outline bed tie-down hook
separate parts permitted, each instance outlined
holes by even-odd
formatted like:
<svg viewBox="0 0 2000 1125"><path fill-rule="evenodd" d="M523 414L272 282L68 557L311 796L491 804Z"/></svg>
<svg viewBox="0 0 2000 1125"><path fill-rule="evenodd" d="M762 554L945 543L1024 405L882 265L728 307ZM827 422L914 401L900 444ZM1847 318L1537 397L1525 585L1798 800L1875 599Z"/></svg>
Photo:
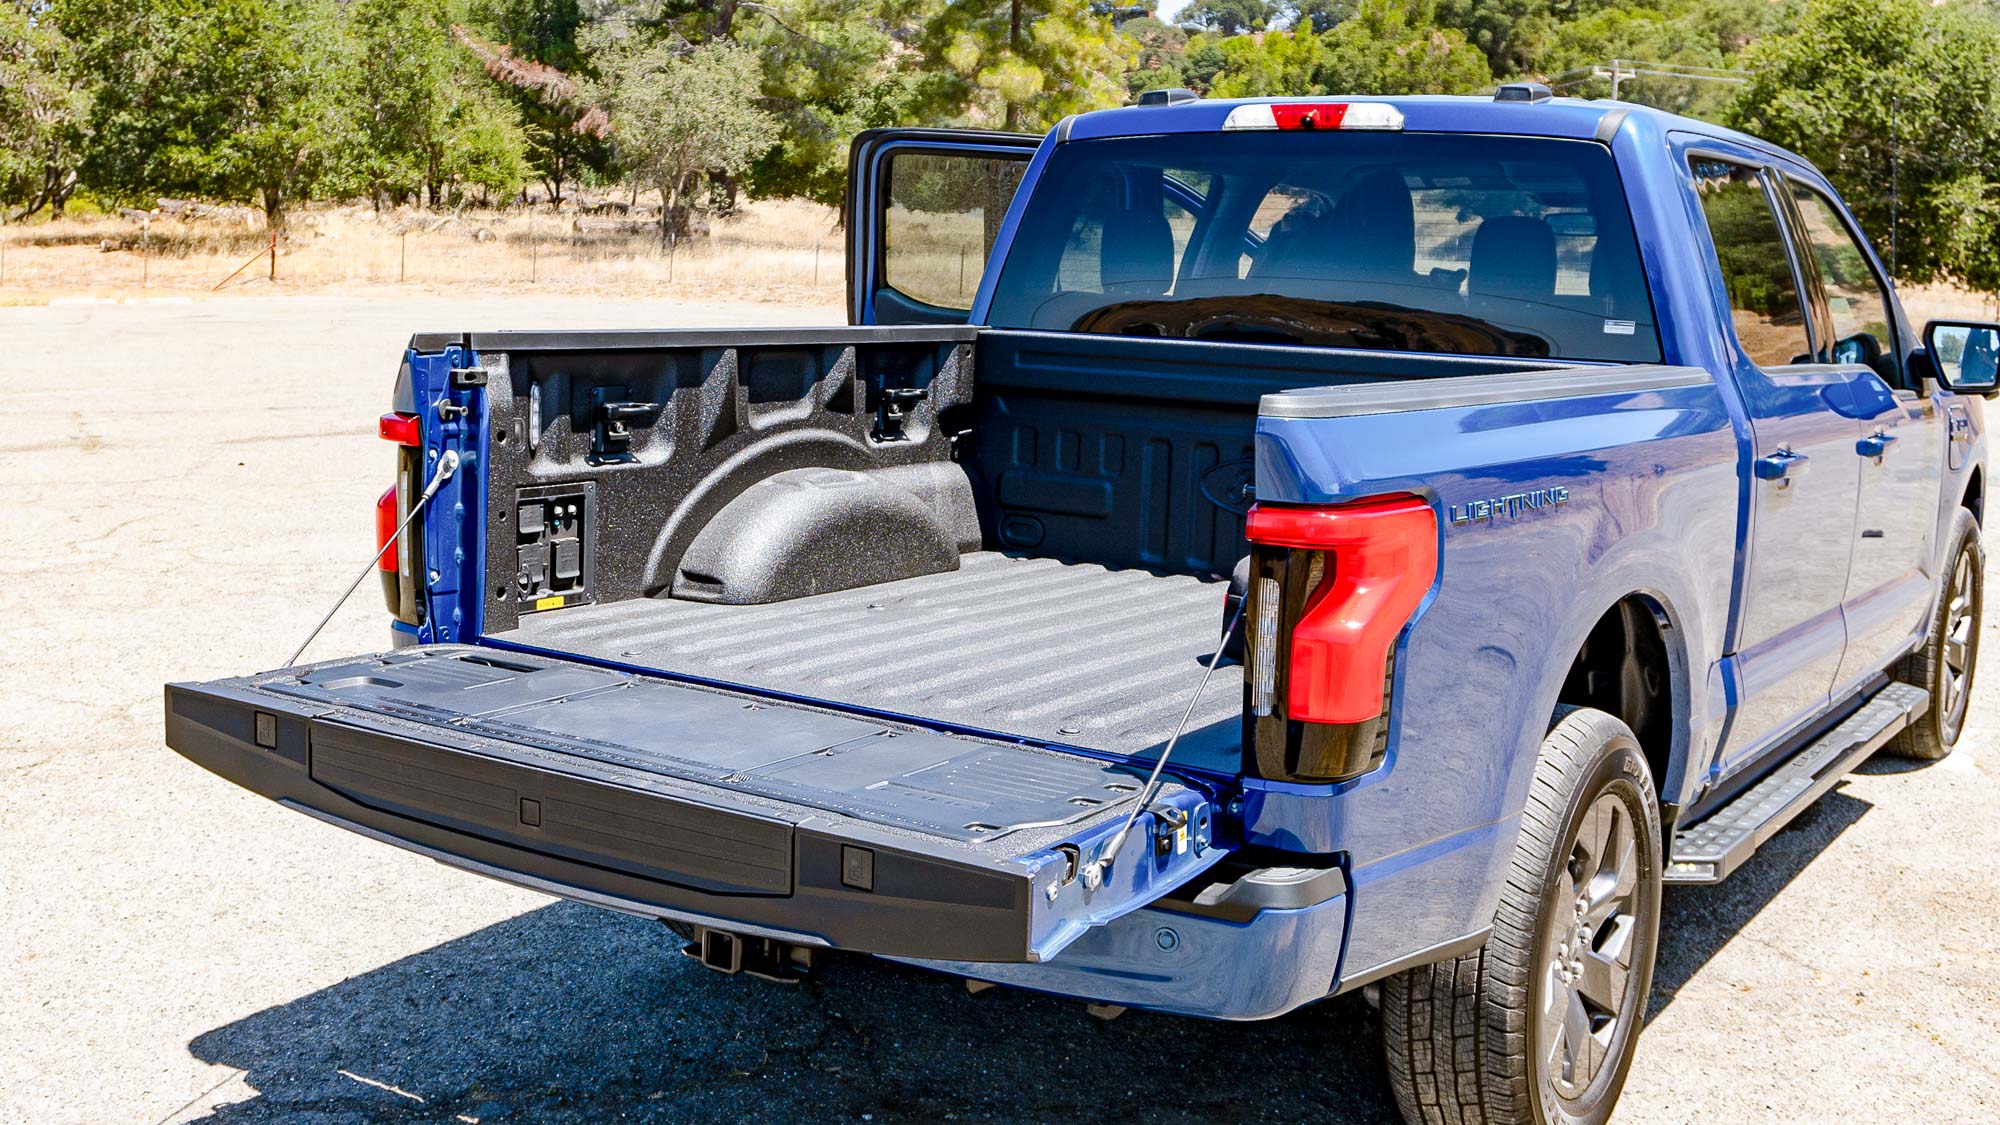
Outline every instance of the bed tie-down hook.
<svg viewBox="0 0 2000 1125"><path fill-rule="evenodd" d="M1232 636L1235 632L1249 601L1247 597L1239 601L1226 626L1217 647L1208 660L1202 677L1192 698L1161 752L1147 781L1138 794L1134 804L1117 833L1102 854L1082 870L1080 876L1086 890L1095 890L1103 884L1136 819L1154 799L1165 767L1179 739L1185 730Z"/></svg>

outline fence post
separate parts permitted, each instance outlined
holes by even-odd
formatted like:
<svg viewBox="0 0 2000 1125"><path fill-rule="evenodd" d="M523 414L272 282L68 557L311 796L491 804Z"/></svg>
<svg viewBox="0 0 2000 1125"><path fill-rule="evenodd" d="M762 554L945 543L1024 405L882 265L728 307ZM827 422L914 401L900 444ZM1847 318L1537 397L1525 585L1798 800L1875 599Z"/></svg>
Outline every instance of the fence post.
<svg viewBox="0 0 2000 1125"><path fill-rule="evenodd" d="M407 241L408 231L406 230L400 234L401 246L399 264L399 284L405 283L407 274Z"/></svg>
<svg viewBox="0 0 2000 1125"><path fill-rule="evenodd" d="M278 234L276 228L270 232L269 249L269 281L275 282Z"/></svg>

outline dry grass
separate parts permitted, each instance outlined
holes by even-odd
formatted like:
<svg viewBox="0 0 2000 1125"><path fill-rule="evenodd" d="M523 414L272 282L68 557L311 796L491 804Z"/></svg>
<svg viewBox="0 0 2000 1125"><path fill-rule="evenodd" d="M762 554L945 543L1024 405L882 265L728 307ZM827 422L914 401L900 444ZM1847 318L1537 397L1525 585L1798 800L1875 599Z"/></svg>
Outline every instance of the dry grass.
<svg viewBox="0 0 2000 1125"><path fill-rule="evenodd" d="M262 214L242 212L186 221L162 215L143 222L111 215L0 228L0 304L38 304L54 299L207 294L247 262L253 262L221 289L231 293L551 292L820 305L839 301L844 290L844 239L831 209L798 200L755 202L667 255L645 214L582 216L576 211L472 211L444 214L349 207L315 208L294 215L278 245L275 282L271 278Z"/></svg>
<svg viewBox="0 0 2000 1125"><path fill-rule="evenodd" d="M831 209L803 201L761 201L712 224L711 233L663 254L655 229L617 229L620 220L637 228L647 215L583 215L568 202L561 213L470 210L451 215L403 210L380 213L357 206L314 208L295 215L279 246L276 282L270 280L268 259L258 260L222 288L223 293L332 293L345 294L545 292L824 306L841 300L844 290L844 236ZM145 223L112 215L0 227L0 304L41 304L58 298L204 295L268 246L261 213L238 208L215 217L185 221L160 215ZM899 244L899 285L944 304L965 304L977 286L984 233L980 214L913 212L892 208L891 238ZM2000 304L1987 295L1940 283L1900 291L1911 319L2000 319Z"/></svg>

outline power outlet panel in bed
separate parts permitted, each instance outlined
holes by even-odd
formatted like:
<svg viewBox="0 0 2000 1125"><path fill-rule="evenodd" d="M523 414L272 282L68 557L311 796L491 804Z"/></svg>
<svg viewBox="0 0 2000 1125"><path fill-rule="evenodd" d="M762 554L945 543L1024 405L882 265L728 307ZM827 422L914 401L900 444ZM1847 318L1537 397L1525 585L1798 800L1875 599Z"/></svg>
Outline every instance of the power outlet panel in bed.
<svg viewBox="0 0 2000 1125"><path fill-rule="evenodd" d="M594 601L597 511L595 481L519 488L515 500L517 569L513 577L513 593L523 614Z"/></svg>

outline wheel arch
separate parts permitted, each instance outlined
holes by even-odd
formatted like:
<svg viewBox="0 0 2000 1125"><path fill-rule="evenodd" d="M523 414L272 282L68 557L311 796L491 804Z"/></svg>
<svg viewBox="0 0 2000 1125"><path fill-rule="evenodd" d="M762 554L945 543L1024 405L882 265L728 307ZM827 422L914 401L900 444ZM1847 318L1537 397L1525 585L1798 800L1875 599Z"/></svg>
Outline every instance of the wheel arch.
<svg viewBox="0 0 2000 1125"><path fill-rule="evenodd" d="M1983 465L1975 464L1970 471L1966 489L1961 499L1961 506L1970 511L1974 519L1983 528L1984 491L1983 474Z"/></svg>
<svg viewBox="0 0 2000 1125"><path fill-rule="evenodd" d="M1604 609L1569 658L1555 704L1594 708L1615 716L1633 730L1652 772L1666 828L1670 830L1677 811L1690 737L1690 682L1685 639L1659 594L1642 590L1626 593Z"/></svg>

